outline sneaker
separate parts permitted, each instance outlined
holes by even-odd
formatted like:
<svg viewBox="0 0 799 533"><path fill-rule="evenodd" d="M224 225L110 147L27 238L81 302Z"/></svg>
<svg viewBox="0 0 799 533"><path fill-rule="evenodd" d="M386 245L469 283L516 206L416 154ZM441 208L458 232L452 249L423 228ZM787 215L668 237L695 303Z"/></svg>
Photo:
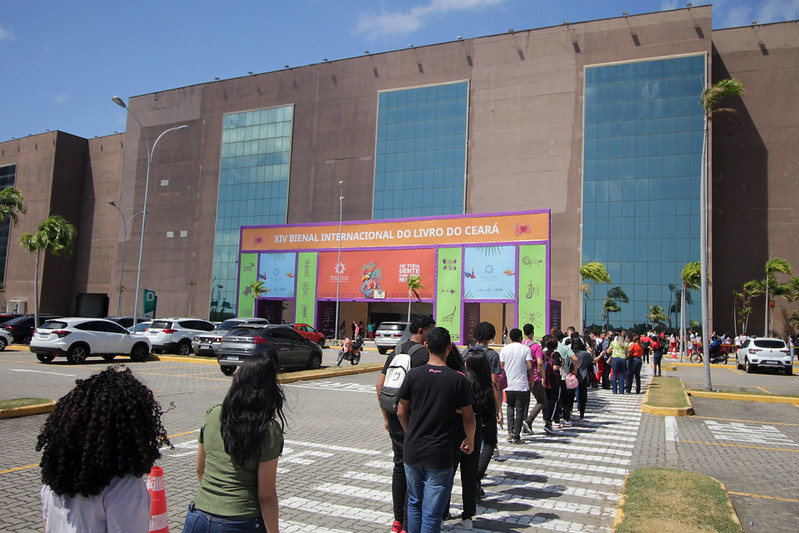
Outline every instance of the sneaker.
<svg viewBox="0 0 799 533"><path fill-rule="evenodd" d="M557 434L550 424L549 423L544 426L544 430L547 434L551 435L555 435Z"/></svg>
<svg viewBox="0 0 799 533"><path fill-rule="evenodd" d="M506 438L506 441L509 443L513 443L514 439L512 435L508 435Z"/></svg>
<svg viewBox="0 0 799 533"><path fill-rule="evenodd" d="M392 525L392 533L405 533L404 529L402 528L402 524L398 521L395 520Z"/></svg>
<svg viewBox="0 0 799 533"><path fill-rule="evenodd" d="M532 435L533 433L530 423L526 420L525 419L522 423L522 432L526 434Z"/></svg>
<svg viewBox="0 0 799 533"><path fill-rule="evenodd" d="M571 422L567 420L564 420L559 426L559 427L568 428L572 426Z"/></svg>
<svg viewBox="0 0 799 533"><path fill-rule="evenodd" d="M443 524L441 528L442 531L447 530L452 530L457 528L459 530L473 530L473 523L472 519L464 519L453 523Z"/></svg>
<svg viewBox="0 0 799 533"><path fill-rule="evenodd" d="M498 446L496 446L493 451L493 458L498 459L500 458L500 452Z"/></svg>
<svg viewBox="0 0 799 533"><path fill-rule="evenodd" d="M513 440L513 444L522 444L522 440L519 438Z"/></svg>

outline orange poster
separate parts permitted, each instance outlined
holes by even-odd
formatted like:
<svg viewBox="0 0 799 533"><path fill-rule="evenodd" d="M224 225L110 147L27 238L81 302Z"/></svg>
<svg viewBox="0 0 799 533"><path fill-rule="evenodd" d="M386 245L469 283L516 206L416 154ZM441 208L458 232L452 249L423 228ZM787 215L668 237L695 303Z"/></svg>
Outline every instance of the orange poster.
<svg viewBox="0 0 799 533"><path fill-rule="evenodd" d="M549 212L522 212L521 213L468 215L461 217L424 218L396 220L352 222L343 224L340 234L338 223L309 225L289 225L241 228L241 251L328 250L337 249L340 243L343 248L383 248L460 245L546 241L549 237Z"/></svg>
<svg viewBox="0 0 799 533"><path fill-rule="evenodd" d="M335 300L339 270L340 272L340 300L408 300L407 276L420 276L424 288L418 290L419 298L433 300L435 287L435 279L436 253L435 249L417 249L415 250L383 250L343 251L341 255L341 264L337 266L338 252L323 252L319 254L318 273L318 298L323 299L330 298Z"/></svg>

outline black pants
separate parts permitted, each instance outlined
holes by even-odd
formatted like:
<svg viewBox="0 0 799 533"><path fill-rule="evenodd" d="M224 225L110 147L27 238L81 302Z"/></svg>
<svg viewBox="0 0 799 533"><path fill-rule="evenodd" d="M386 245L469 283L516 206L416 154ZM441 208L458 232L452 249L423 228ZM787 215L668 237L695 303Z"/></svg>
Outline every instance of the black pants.
<svg viewBox="0 0 799 533"><path fill-rule="evenodd" d="M556 404L560 389L557 382L554 387L545 389L546 399L543 409L543 416L546 423L549 424L552 422Z"/></svg>
<svg viewBox="0 0 799 533"><path fill-rule="evenodd" d="M479 456L479 460L477 476L477 481L480 482L484 477L489 463L497 446L497 428L496 411L491 416L487 416L483 423L482 429L483 443ZM476 447L474 453L478 453Z"/></svg>
<svg viewBox="0 0 799 533"><path fill-rule="evenodd" d="M507 409L507 418L506 423L509 436L515 440L519 440L522 423L525 419L526 414L529 407L530 399L530 395L529 391L506 391Z"/></svg>
<svg viewBox="0 0 799 533"><path fill-rule="evenodd" d="M536 417L542 410L546 402L546 391L543 386L542 382L538 381L533 383L532 392L534 398L536 402L530 411L527 417L527 423L532 424Z"/></svg>
<svg viewBox="0 0 799 533"><path fill-rule="evenodd" d="M586 379L580 381L578 385L578 404L579 414L581 419L583 418L585 413L588 393L588 389L590 385L590 379L586 378Z"/></svg>
<svg viewBox="0 0 799 533"><path fill-rule="evenodd" d="M570 421L575 399L575 389L568 389L565 380L561 380L560 385L560 393L558 403L560 407L560 411L556 410L555 417L556 423L559 419L560 415L564 421Z"/></svg>
<svg viewBox="0 0 799 533"><path fill-rule="evenodd" d="M610 358L605 358L602 375L602 389L611 389L610 381L611 363Z"/></svg>
<svg viewBox="0 0 799 533"><path fill-rule="evenodd" d="M403 459L403 446L405 433L396 414L388 413L388 430L392 442L393 458L392 487L393 512L395 521L406 524L407 502L407 489Z"/></svg>
<svg viewBox="0 0 799 533"><path fill-rule="evenodd" d="M467 518L471 519L476 513L477 489L478 477L477 477L480 455L475 451L470 454L465 454L460 450L460 446L462 439L456 439L453 443L454 471L460 467L460 472L462 491L463 511L462 518ZM476 428L474 442L474 450L480 450L483 441L482 430L482 421L480 416L475 412ZM446 508L445 515L449 513L449 502Z"/></svg>

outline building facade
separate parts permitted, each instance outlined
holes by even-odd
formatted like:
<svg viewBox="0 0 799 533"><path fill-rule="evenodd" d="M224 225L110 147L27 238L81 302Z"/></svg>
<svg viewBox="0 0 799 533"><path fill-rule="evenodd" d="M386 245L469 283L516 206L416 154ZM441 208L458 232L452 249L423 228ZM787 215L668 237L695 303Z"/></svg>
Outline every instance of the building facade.
<svg viewBox="0 0 799 533"><path fill-rule="evenodd" d="M672 307L682 265L699 259L699 190L703 168L704 118L700 97L704 85L733 76L743 81L747 97L729 102L738 112L738 121L710 123L709 161L712 317L716 330L733 331L732 291L760 274L767 258L777 255L799 265L793 241L798 213L789 195L796 167L790 144L799 122L790 91L799 77L797 21L712 31L710 5L494 35L315 64L132 97L128 103L152 140L168 127L190 126L161 139L152 161L141 285L158 293L158 314L223 318L240 310L240 227L324 224L343 222L547 211L550 218L549 298L560 303L562 325L595 324L631 325L645 322L649 306ZM148 153L139 125L130 118L127 133L85 140L58 131L0 143L0 176L24 191L29 211L9 232L5 274L5 301L32 301L32 259L15 244L21 231L30 231L51 212L61 214L78 226L77 250L71 259L45 259L41 309L67 314L99 305L116 306L122 243L127 238L122 299L123 315L132 313L140 219L132 221L125 236L118 212L106 204L112 199L128 217L142 210ZM403 316L403 305L353 299L341 302L342 318L364 320ZM610 286L590 284L590 297L584 297L578 266L593 259L605 263L613 281ZM496 324L517 325L515 303L483 302L476 312ZM619 312L603 317L604 293L616 285L629 296ZM697 294L687 316L700 319ZM283 309L287 322L296 319L296 306Z"/></svg>

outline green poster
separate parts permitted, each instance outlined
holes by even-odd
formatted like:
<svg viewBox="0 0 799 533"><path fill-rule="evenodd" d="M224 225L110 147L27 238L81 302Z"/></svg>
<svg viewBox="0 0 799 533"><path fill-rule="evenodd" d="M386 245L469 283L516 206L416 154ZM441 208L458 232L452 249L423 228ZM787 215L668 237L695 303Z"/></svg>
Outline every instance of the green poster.
<svg viewBox="0 0 799 533"><path fill-rule="evenodd" d="M461 318L462 258L462 248L439 248L438 252L437 269L436 304L436 324L449 330L452 342L456 343L460 342Z"/></svg>
<svg viewBox="0 0 799 533"><path fill-rule="evenodd" d="M316 298L317 262L317 253L313 252L303 252L297 254L298 258L296 277L295 302L295 322L315 325Z"/></svg>
<svg viewBox="0 0 799 533"><path fill-rule="evenodd" d="M519 245L519 263L517 268L519 284L518 291L518 323L520 327L527 323L531 323L535 329L536 338L546 334L547 262L547 248L545 244L538 245Z"/></svg>
<svg viewBox="0 0 799 533"><path fill-rule="evenodd" d="M143 316L153 319L156 317L157 299L156 292L148 289L143 289Z"/></svg>
<svg viewBox="0 0 799 533"><path fill-rule="evenodd" d="M257 280L258 268L258 254L252 253L245 253L240 255L239 266L240 264L238 303L237 316L247 318L254 316L253 312L254 300L251 285Z"/></svg>

